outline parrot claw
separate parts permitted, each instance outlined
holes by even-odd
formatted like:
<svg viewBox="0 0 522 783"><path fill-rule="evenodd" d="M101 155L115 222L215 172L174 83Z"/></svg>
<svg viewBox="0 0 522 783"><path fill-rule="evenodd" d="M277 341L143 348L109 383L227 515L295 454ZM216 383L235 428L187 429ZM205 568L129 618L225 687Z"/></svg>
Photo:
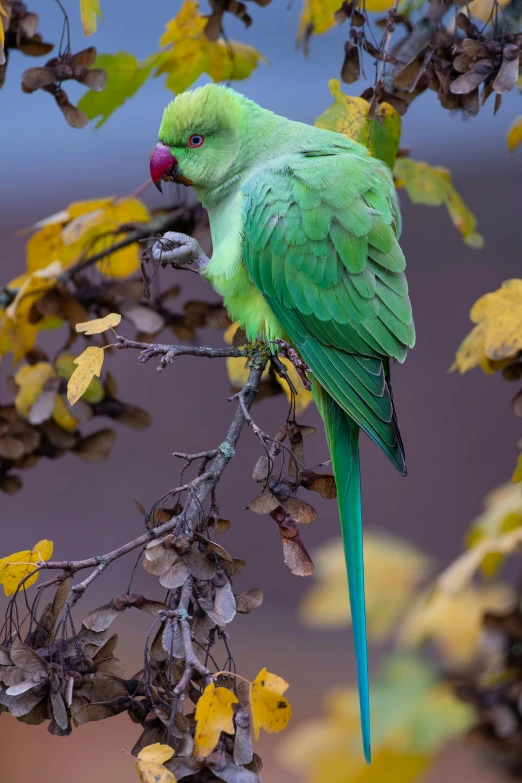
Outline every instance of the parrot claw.
<svg viewBox="0 0 522 783"><path fill-rule="evenodd" d="M162 187L162 181L161 179L153 182L158 191L163 194Z"/></svg>
<svg viewBox="0 0 522 783"><path fill-rule="evenodd" d="M294 366L305 388L309 391L311 390L312 386L307 374L311 372L310 368L307 365L299 356L296 350L287 342L279 338L273 341L278 346L280 355L288 359Z"/></svg>
<svg viewBox="0 0 522 783"><path fill-rule="evenodd" d="M197 242L194 238L184 234L176 232L167 232L162 238L155 242L150 251L153 260L164 267L170 264L175 268L183 268L193 264L201 271L207 266L210 260L204 253Z"/></svg>

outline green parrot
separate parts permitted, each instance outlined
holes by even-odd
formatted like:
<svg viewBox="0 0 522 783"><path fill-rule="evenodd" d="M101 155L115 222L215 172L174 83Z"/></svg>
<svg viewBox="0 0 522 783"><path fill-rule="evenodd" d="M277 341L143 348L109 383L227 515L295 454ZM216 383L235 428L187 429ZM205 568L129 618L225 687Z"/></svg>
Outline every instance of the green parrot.
<svg viewBox="0 0 522 783"><path fill-rule="evenodd" d="M209 216L213 247L212 258L207 258L195 240L180 233L166 233L169 250L159 243L153 249L154 257L170 263L196 263L200 272L223 298L231 319L240 323L250 341L282 339L292 345L311 371L313 394L323 420L337 486L339 512L346 562L357 666L363 746L366 759L370 763L370 722L358 437L361 429L381 448L401 474L406 475L405 457L390 386L390 358L402 362L415 339L403 254L398 243L401 221L392 175L386 164L370 156L366 148L343 135L292 121L264 109L229 88L212 84L179 95L165 108L156 148L151 159L151 178L161 188L162 179L193 185Z"/></svg>

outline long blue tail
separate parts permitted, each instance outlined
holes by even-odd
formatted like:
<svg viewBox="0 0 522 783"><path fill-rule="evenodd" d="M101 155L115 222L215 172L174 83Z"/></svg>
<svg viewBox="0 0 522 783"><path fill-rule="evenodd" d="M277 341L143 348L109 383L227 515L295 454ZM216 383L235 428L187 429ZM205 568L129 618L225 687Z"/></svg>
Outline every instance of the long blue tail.
<svg viewBox="0 0 522 783"><path fill-rule="evenodd" d="M356 657L362 736L364 752L367 763L371 762L370 715L364 577L360 476L359 451L358 445L359 427L318 384L314 384L314 395L324 422L337 488L338 502L348 581Z"/></svg>

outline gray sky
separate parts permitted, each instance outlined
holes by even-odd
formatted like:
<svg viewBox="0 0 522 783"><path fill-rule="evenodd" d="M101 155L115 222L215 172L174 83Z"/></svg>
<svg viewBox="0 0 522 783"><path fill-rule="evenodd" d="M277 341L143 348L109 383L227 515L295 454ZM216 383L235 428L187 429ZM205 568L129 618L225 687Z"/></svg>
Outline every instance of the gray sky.
<svg viewBox="0 0 522 783"><path fill-rule="evenodd" d="M45 58L33 59L14 52L10 59L6 83L0 94L0 112L4 142L0 145L1 199L4 211L19 210L23 203L39 201L44 188L49 209L59 209L70 200L129 191L147 177L147 155L155 141L163 108L173 96L164 86L164 77L150 80L129 103L117 111L100 131L70 129L48 95L39 91L29 96L20 90L20 78L24 69L45 63ZM229 37L257 46L269 61L270 65L261 65L251 78L232 85L264 106L293 119L310 122L332 102L326 82L339 74L347 32L346 25L313 39L308 62L294 44L301 6L299 1L273 0L272 5L264 9L250 3L254 23L248 31L236 19L226 19ZM497 118L492 117L492 101L471 121L441 110L434 94L429 92L416 101L404 121L403 143L410 147L413 156L434 163L451 166L520 166L520 152L510 157L505 144L505 133L514 116L522 110L519 92L508 95ZM181 7L181 0L155 0L144 5L136 0L101 0L105 21L89 39L84 39L80 23L78 0L66 0L65 5L70 12L73 50L77 51L89 44L97 46L99 52L129 51L141 59L156 50L164 24ZM57 42L61 28L61 13L52 0L32 0L29 7L40 15L39 30L47 41ZM76 84L66 89L76 101L85 89ZM342 87L347 92L358 95L365 84ZM374 76L368 57L368 76ZM205 0L200 7L207 11Z"/></svg>

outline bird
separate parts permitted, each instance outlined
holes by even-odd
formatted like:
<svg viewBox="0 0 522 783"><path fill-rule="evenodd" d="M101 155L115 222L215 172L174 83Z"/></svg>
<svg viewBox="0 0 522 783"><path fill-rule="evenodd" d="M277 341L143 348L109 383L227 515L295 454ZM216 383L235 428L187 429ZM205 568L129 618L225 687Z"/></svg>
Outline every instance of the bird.
<svg viewBox="0 0 522 783"><path fill-rule="evenodd" d="M363 751L367 762L371 763L370 716L359 451L359 434L361 430L375 442L402 475L406 475L405 454L396 416L390 380L390 361L403 362L416 340L405 270L405 259L399 244L401 217L391 171L385 163L369 154L368 148L340 133L293 121L263 108L227 86L211 84L178 94L164 111L157 143L150 160L151 178L160 190L163 180L192 185L209 218L213 250L209 259L192 237L169 231L155 250L165 262L194 264L223 300L231 320L239 322L249 341L281 341L293 347L310 371L313 395L323 421L337 488L338 506L346 564L356 659Z"/></svg>

